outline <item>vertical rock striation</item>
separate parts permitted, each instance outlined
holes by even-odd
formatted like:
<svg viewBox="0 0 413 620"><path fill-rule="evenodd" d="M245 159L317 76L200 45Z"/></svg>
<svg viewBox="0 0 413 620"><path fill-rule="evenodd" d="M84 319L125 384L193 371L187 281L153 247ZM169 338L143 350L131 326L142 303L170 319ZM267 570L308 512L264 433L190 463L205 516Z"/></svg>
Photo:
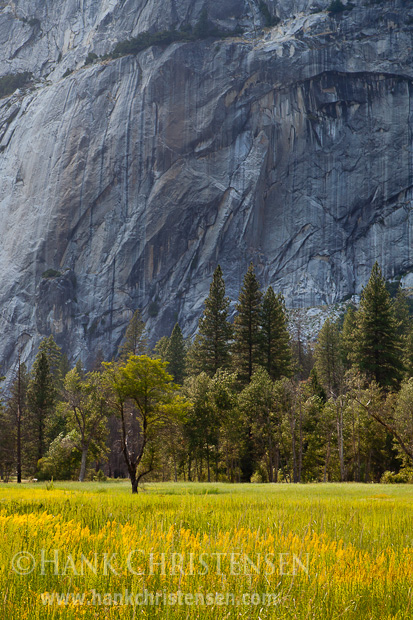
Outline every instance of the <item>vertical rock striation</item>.
<svg viewBox="0 0 413 620"><path fill-rule="evenodd" d="M0 99L0 263L2 275L0 310L2 333L0 356L10 369L18 342L30 359L41 337L51 332L73 358L80 356L89 364L100 350L108 357L114 353L133 309L141 306L153 339L169 332L177 319L187 334L193 333L215 266L221 262L229 294L235 299L248 263L253 260L262 283L283 292L289 306L298 307L335 302L362 289L374 261L378 259L387 278L412 271L412 146L413 12L401 0L372 6L361 0L353 10L331 17L324 0L267 0L268 13L281 19L277 26L264 28L268 15L257 0L82 0L17 0L0 4L0 74L32 72L32 84ZM84 64L88 54L107 55L118 42L144 32L195 26L205 5L216 28L232 30L240 24L245 34L224 39L213 38L149 47L138 54Z"/></svg>

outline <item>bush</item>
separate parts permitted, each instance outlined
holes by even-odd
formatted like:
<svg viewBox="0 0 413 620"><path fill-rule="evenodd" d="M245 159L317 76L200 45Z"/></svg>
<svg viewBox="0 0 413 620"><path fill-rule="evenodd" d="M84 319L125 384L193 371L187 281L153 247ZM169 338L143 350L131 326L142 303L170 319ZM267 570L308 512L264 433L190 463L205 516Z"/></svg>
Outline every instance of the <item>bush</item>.
<svg viewBox="0 0 413 620"><path fill-rule="evenodd" d="M54 269L49 269L42 273L42 278L46 278L44 279L59 277L63 274L62 273Z"/></svg>
<svg viewBox="0 0 413 620"><path fill-rule="evenodd" d="M348 7L347 6L343 4L341 0L332 0L327 10L330 13L336 14L344 11L348 9Z"/></svg>
<svg viewBox="0 0 413 620"><path fill-rule="evenodd" d="M107 481L107 477L101 469L99 469L97 473L95 473L93 477L93 481L99 482L103 482Z"/></svg>
<svg viewBox="0 0 413 620"><path fill-rule="evenodd" d="M279 19L276 15L272 16L268 8L268 7L263 0L260 0L259 7L265 21L265 26L270 27L277 25L280 21Z"/></svg>
<svg viewBox="0 0 413 620"><path fill-rule="evenodd" d="M51 443L47 453L38 463L38 480L47 480L51 478L61 480L75 478L80 466L81 455L74 444L75 433L72 432L65 436L63 432Z"/></svg>
<svg viewBox="0 0 413 620"><path fill-rule="evenodd" d="M89 52L84 64L86 65L91 64L92 64L98 59L98 55L92 52Z"/></svg>
<svg viewBox="0 0 413 620"><path fill-rule="evenodd" d="M149 317L154 318L158 315L159 311L159 304L156 302L158 301L154 301L150 303L148 309L148 313Z"/></svg>
<svg viewBox="0 0 413 620"><path fill-rule="evenodd" d="M413 484L413 470L410 468L403 468L397 473L390 471L385 471L382 476L380 482L383 484Z"/></svg>
<svg viewBox="0 0 413 620"><path fill-rule="evenodd" d="M32 73L28 72L22 72L24 73L11 74L4 76L0 78L0 98L7 96L11 94L16 90L21 87L26 86L28 82L32 79Z"/></svg>
<svg viewBox="0 0 413 620"><path fill-rule="evenodd" d="M250 482L253 483L267 483L268 481L268 474L265 467L261 462L251 477Z"/></svg>
<svg viewBox="0 0 413 620"><path fill-rule="evenodd" d="M207 13L203 11L199 20L193 29L189 26L185 26L180 30L166 30L153 33L148 32L144 32L132 39L120 42L116 45L112 53L101 58L105 59L110 57L115 58L130 54L136 54L154 45L166 46L178 41L187 42L193 41L210 37L219 38L224 38L242 34L242 30L238 26L232 31L223 31L213 26L208 20Z"/></svg>

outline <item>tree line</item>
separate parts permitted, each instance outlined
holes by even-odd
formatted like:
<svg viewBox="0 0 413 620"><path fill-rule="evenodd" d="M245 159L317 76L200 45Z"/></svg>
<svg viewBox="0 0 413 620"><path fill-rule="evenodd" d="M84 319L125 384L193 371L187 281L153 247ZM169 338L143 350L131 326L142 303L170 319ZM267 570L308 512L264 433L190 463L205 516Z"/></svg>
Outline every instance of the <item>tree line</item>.
<svg viewBox="0 0 413 620"><path fill-rule="evenodd" d="M144 320L138 310L133 314L115 360L98 362L93 370L86 371L79 360L72 369L51 335L42 341L30 372L20 360L10 393L0 405L0 472L3 480L28 478L99 479L109 477L129 477L134 493L143 478L240 482L373 481L407 481L412 477L413 437L413 330L408 298L400 286L393 299L377 263L364 290L358 308L350 304L345 315L334 321L327 318L314 346L290 336L284 298L270 287L263 293L251 263L244 278L232 321L221 267L216 268L195 338L186 340L178 324L151 349L148 344Z"/></svg>

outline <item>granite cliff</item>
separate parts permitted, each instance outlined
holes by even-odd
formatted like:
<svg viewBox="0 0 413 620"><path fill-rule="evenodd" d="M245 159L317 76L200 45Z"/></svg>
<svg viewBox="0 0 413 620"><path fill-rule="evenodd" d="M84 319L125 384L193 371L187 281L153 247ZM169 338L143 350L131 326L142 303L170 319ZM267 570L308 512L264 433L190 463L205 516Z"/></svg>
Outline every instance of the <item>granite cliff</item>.
<svg viewBox="0 0 413 620"><path fill-rule="evenodd" d="M248 263L253 260L261 282L283 292L290 307L333 303L360 292L376 259L388 278L412 272L413 106L413 2L399 0L376 3L358 0L345 11L332 15L325 0L80 0L11 0L0 2L0 85L9 74L33 74L21 87L0 99L0 322L1 326L0 357L8 369L16 360L16 342L30 361L41 338L51 332L69 354L90 363L100 349L106 357L113 355L133 310L140 306L153 339L168 333L178 319L186 334L193 333L216 264L221 263L229 295L235 300ZM134 56L110 57L117 43L146 32L194 28L206 7L213 27L226 32L241 28L243 34L150 46Z"/></svg>

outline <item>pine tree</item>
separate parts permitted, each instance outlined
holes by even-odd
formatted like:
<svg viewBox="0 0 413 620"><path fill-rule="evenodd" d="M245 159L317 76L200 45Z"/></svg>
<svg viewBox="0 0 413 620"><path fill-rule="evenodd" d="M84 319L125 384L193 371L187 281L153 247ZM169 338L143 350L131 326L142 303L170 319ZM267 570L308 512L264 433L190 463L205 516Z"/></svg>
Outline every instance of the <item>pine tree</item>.
<svg viewBox="0 0 413 620"><path fill-rule="evenodd" d="M221 268L219 264L214 273L210 288L209 295L205 301L205 308L202 316L199 321L199 328L198 333L191 351L191 364L194 372L205 372L212 377L219 368L225 368L229 366L230 358L230 341L232 337L232 327L227 320L228 316L229 298L225 296L225 285Z"/></svg>
<svg viewBox="0 0 413 620"><path fill-rule="evenodd" d="M16 431L15 422L8 409L4 408L3 403L0 403L0 426L1 430L0 437L0 472L1 478L4 482L8 482L16 468Z"/></svg>
<svg viewBox="0 0 413 620"><path fill-rule="evenodd" d="M167 361L166 359L168 347L169 345L169 338L166 336L162 336L157 342L154 347L153 352L154 352L154 356L159 358L163 361Z"/></svg>
<svg viewBox="0 0 413 620"><path fill-rule="evenodd" d="M413 325L409 331L405 339L404 345L403 358L404 365L407 379L413 377Z"/></svg>
<svg viewBox="0 0 413 620"><path fill-rule="evenodd" d="M408 335L410 328L411 324L408 300L406 292L403 288L399 287L397 291L395 299L393 301L394 312L395 316L398 326L398 332L400 336L404 339Z"/></svg>
<svg viewBox="0 0 413 620"><path fill-rule="evenodd" d="M236 308L238 314L237 315L234 322L234 342L233 346L234 364L239 376L240 381L245 384L249 382L252 376L254 370L254 366L260 362L261 350L260 324L261 314L261 304L262 294L260 290L260 286L255 274L253 264L251 263L245 276Z"/></svg>
<svg viewBox="0 0 413 620"><path fill-rule="evenodd" d="M46 425L56 402L57 396L53 375L51 374L49 362L45 350L39 352L34 363L28 388L28 408L33 430L33 440L35 448L33 456L37 461L43 457L45 453L45 447Z"/></svg>
<svg viewBox="0 0 413 620"><path fill-rule="evenodd" d="M349 369L355 359L356 339L356 310L355 306L351 304L348 308L344 317L343 325L341 335L341 342L343 363L346 369Z"/></svg>
<svg viewBox="0 0 413 620"><path fill-rule="evenodd" d="M168 371L173 377L176 383L181 384L183 383L185 372L185 364L186 350L183 335L178 323L176 323L170 336L166 353L166 360L169 364L168 367Z"/></svg>
<svg viewBox="0 0 413 620"><path fill-rule="evenodd" d="M44 353L47 358L49 366L49 370L53 379L54 388L58 393L63 385L63 379L62 372L63 368L62 363L61 347L57 345L52 334L50 336L42 340L39 346L39 353Z"/></svg>
<svg viewBox="0 0 413 620"><path fill-rule="evenodd" d="M398 323L396 319L393 305L380 269L376 261L373 267L369 281L363 290L359 309L356 314L355 363L358 368L381 386L387 388L394 386L400 381L403 369L402 358L402 352L398 330Z"/></svg>
<svg viewBox="0 0 413 620"><path fill-rule="evenodd" d="M290 376L292 363L291 356L290 336L287 327L287 321L284 300L282 294L276 295L271 287L269 287L264 297L262 305L260 322L261 326L261 342L262 362L272 380L277 380L284 376Z"/></svg>
<svg viewBox="0 0 413 620"><path fill-rule="evenodd" d="M8 482L16 467L16 426L14 417L11 413L9 407L5 408L3 401L1 389L0 390L0 472L1 478L4 482ZM4 381L4 377L0 377L0 382Z"/></svg>
<svg viewBox="0 0 413 620"><path fill-rule="evenodd" d="M318 377L329 396L332 394L337 395L343 385L344 375L344 368L342 360L342 354L339 329L337 324L328 318L320 331L315 348L315 365Z"/></svg>
<svg viewBox="0 0 413 620"><path fill-rule="evenodd" d="M122 343L119 349L119 356L121 360L126 361L126 360L130 354L137 355L142 355L147 353L147 340L145 330L145 323L142 319L140 310L136 310L131 319L126 330Z"/></svg>
<svg viewBox="0 0 413 620"><path fill-rule="evenodd" d="M27 446L30 445L29 432L27 414L27 392L29 379L29 375L25 364L21 362L19 353L18 365L16 376L11 388L11 394L7 404L7 413L13 425L15 441L14 452L17 478L17 482L21 484L22 478L23 466L26 460Z"/></svg>

